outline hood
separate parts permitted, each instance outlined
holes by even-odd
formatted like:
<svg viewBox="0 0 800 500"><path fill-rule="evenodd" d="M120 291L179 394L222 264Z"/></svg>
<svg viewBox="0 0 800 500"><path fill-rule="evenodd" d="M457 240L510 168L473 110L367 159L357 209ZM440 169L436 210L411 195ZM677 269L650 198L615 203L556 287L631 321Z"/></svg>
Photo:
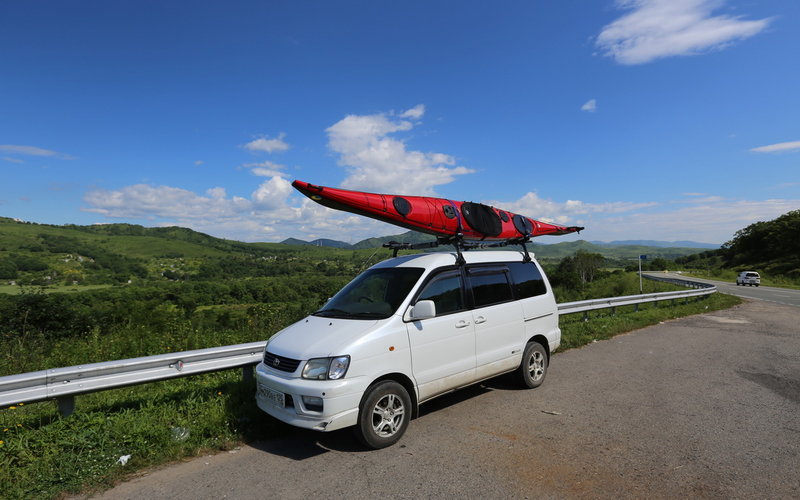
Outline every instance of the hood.
<svg viewBox="0 0 800 500"><path fill-rule="evenodd" d="M276 334L270 339L268 348L269 352L281 356L299 360L304 360L312 358L345 355L350 353L341 351L377 324L378 320L359 320L330 318L313 316L309 316L304 319L287 327Z"/></svg>

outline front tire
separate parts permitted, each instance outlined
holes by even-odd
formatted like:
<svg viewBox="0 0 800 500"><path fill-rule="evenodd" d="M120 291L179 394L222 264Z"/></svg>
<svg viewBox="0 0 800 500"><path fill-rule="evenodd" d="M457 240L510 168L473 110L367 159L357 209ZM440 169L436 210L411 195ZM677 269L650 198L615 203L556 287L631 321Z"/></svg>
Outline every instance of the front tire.
<svg viewBox="0 0 800 500"><path fill-rule="evenodd" d="M540 386L544 381L546 376L548 365L547 353L543 345L537 342L528 342L525 348L520 366L517 371L517 377L523 386L529 388L535 388Z"/></svg>
<svg viewBox="0 0 800 500"><path fill-rule="evenodd" d="M378 449L390 446L398 441L406 431L412 414L411 399L406 390L401 384L391 380L387 380L378 383L370 387L365 393L360 406L356 435L360 442L369 448Z"/></svg>

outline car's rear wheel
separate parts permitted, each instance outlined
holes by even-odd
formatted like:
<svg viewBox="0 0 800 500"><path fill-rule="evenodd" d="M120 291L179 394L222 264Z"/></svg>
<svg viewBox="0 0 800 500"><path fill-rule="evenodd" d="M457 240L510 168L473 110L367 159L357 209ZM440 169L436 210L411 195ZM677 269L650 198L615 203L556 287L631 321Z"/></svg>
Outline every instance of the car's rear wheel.
<svg viewBox="0 0 800 500"><path fill-rule="evenodd" d="M526 387L531 388L535 388L539 386L543 383L546 376L548 365L547 353L543 345L537 342L528 342L524 351L522 360L517 372L517 379Z"/></svg>
<svg viewBox="0 0 800 500"><path fill-rule="evenodd" d="M375 449L387 447L397 442L402 436L408 427L412 411L411 407L412 403L407 391L401 384L391 380L387 380L378 383L368 388L360 406L356 435L365 446Z"/></svg>

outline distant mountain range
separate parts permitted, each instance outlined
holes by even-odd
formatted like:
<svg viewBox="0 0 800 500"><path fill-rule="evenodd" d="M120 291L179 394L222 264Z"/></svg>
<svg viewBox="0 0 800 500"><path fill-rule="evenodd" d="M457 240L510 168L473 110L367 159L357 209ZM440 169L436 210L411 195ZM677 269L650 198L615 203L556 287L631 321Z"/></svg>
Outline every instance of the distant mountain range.
<svg viewBox="0 0 800 500"><path fill-rule="evenodd" d="M669 241L647 240L619 240L610 242L592 241L591 243L601 246L624 246L635 245L640 246L663 247L701 248L706 249L715 249L720 248L719 244L706 243L691 241Z"/></svg>
<svg viewBox="0 0 800 500"><path fill-rule="evenodd" d="M353 244L335 240L325 239L319 239L309 242L291 237L280 243L289 245L307 245L349 249L359 249L380 247L385 243L392 241L415 243L434 241L436 237L413 231L409 231L402 234L379 237L369 238ZM608 242L596 241L584 242L601 247L629 247L633 246L642 247L698 249L715 249L721 246L716 244L688 241L629 240L619 240ZM546 243L534 240L534 244L544 245L561 244L559 243Z"/></svg>
<svg viewBox="0 0 800 500"><path fill-rule="evenodd" d="M571 255L580 250L593 253L598 253L608 258L625 260L636 258L640 255L647 255L651 258L661 257L671 259L687 255L695 254L708 249L718 248L718 245L688 241L677 241L673 242L646 240L634 240L607 242L591 242L583 240L566 242L545 243L535 239L529 246L529 250L533 251L539 258L561 259ZM356 250L370 248L377 248L390 241L409 243L417 243L434 241L436 237L413 231L400 234L366 239L352 245L345 242L325 239L320 239L309 242L293 238L285 240L281 243L289 245L303 245Z"/></svg>

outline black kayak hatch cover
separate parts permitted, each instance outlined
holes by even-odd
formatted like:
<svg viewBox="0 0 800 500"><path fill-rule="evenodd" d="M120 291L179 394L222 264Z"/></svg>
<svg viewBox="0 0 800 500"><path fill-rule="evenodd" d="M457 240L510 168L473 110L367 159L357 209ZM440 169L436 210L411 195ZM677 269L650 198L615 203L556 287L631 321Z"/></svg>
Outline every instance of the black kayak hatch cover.
<svg viewBox="0 0 800 500"><path fill-rule="evenodd" d="M412 207L409 201L404 198L397 196L393 197L393 205L395 209L401 216L406 217L411 211Z"/></svg>
<svg viewBox="0 0 800 500"><path fill-rule="evenodd" d="M468 224L476 231L490 237L498 236L502 231L502 223L499 217L492 207L478 203L464 202L461 207L461 211Z"/></svg>

